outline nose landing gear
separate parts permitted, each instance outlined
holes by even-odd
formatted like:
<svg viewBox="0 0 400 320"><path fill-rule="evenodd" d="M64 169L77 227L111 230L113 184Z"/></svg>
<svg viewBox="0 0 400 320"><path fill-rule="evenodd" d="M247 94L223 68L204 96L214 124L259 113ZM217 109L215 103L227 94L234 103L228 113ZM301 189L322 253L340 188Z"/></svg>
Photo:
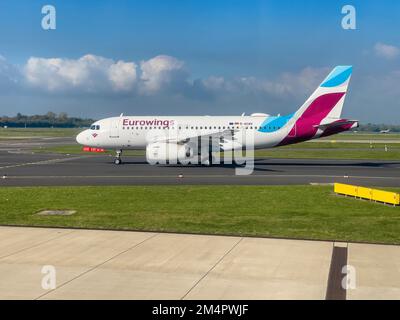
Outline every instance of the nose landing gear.
<svg viewBox="0 0 400 320"><path fill-rule="evenodd" d="M122 164L121 153L122 155L122 150L116 150L116 155L114 163L117 165L118 165Z"/></svg>

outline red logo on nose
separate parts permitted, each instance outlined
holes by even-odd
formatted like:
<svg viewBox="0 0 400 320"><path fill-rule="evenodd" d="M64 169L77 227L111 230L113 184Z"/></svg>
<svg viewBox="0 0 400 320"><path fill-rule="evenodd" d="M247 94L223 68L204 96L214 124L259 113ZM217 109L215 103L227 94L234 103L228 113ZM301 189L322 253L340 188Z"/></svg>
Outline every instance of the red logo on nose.
<svg viewBox="0 0 400 320"><path fill-rule="evenodd" d="M91 135L95 138L99 135L96 133L94 133Z"/></svg>

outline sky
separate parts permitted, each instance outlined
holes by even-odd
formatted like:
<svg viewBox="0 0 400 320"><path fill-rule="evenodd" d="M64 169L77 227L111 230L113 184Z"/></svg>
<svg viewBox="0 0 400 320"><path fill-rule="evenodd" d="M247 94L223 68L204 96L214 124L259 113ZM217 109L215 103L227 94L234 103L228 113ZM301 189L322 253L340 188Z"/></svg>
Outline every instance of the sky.
<svg viewBox="0 0 400 320"><path fill-rule="evenodd" d="M34 114L67 112L71 116L99 118L124 114L137 115L236 115L260 112L276 115L295 112L335 65L353 65L353 75L343 112L344 117L375 123L400 124L400 1L394 0L325 1L303 0L294 1L284 0L213 0L142 0L68 0L61 1L1 0L0 8L0 115ZM41 13L43 5L52 5L56 11L56 29L42 29L42 20L46 15ZM341 12L344 5L351 5L355 8L356 29L342 29L342 20L346 15Z"/></svg>

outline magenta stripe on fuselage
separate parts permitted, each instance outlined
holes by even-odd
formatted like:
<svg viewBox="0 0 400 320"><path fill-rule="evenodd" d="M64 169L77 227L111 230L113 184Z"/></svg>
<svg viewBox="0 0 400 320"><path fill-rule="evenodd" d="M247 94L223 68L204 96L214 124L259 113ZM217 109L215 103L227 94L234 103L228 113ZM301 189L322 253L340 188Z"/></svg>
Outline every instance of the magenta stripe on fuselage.
<svg viewBox="0 0 400 320"><path fill-rule="evenodd" d="M314 127L315 125L319 125L323 119L327 116L345 94L345 91L340 93L331 93L320 96L313 101L296 122L295 126L291 130L289 134L278 144L280 146L305 141L310 139L314 137L318 129L319 128Z"/></svg>

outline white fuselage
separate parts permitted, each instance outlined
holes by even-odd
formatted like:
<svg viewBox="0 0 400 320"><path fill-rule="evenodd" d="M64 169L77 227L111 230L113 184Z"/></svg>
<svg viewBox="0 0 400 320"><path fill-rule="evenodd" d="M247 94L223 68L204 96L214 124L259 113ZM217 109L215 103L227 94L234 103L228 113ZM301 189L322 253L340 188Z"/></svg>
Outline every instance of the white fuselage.
<svg viewBox="0 0 400 320"><path fill-rule="evenodd" d="M277 126L272 128L264 128L263 123L268 119L268 115L260 116L182 116L166 117L126 116L107 118L96 122L88 129L80 133L76 140L81 144L93 147L99 147L111 149L145 149L150 143L167 138L176 137L180 138L202 136L210 134L217 134L229 130L234 130L236 136L245 137L240 141L246 141L252 144L255 149L260 148L267 148L276 146L288 133L290 129L289 127L281 128ZM226 150L238 149L245 146L226 141L221 144L221 149ZM268 130L271 132L264 132Z"/></svg>

